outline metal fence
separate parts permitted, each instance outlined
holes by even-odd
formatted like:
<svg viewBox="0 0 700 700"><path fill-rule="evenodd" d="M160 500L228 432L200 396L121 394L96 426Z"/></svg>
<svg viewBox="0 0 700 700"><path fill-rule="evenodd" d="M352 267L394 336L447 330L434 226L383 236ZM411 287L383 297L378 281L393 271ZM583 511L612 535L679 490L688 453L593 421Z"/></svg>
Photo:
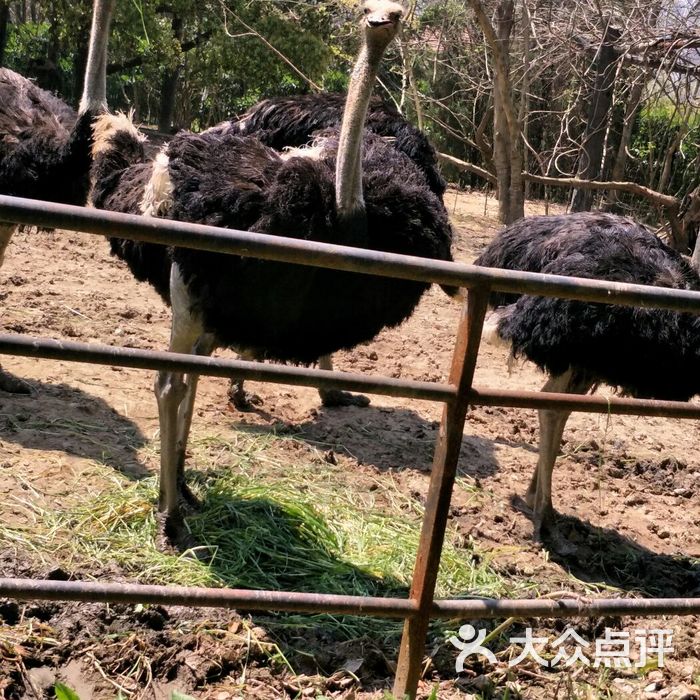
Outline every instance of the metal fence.
<svg viewBox="0 0 700 700"><path fill-rule="evenodd" d="M700 598L562 600L528 599L433 599L467 408L471 405L561 409L601 413L700 418L700 404L491 389L472 386L489 293L493 290L520 292L597 302L662 308L700 313L700 292L485 268L273 236L0 196L0 220L261 258L464 287L469 290L460 318L448 383L421 382L295 367L279 366L14 335L0 334L0 353L147 369L165 369L209 375L299 385L342 389L442 402L443 408L410 593L408 599L348 596L291 592L174 587L24 579L0 579L0 595L15 598L137 603L152 603L314 613L338 613L403 618L405 622L393 691L397 698L415 698L430 618L562 617L641 614L700 614Z"/></svg>

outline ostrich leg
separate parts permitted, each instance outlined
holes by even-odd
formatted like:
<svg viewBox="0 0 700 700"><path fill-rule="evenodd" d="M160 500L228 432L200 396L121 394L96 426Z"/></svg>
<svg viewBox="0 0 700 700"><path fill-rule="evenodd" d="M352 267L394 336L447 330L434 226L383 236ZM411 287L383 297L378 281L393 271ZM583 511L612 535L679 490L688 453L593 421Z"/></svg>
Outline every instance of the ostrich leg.
<svg viewBox="0 0 700 700"><path fill-rule="evenodd" d="M186 454L186 448L192 420L197 387L199 378L199 374L186 374L185 379L185 391L184 396L178 408L176 434L176 445L177 482L180 495L191 505L195 506L199 505L196 498L185 482L184 469ZM213 336L205 334L198 339L190 350L191 354L205 356L210 356L216 346Z"/></svg>
<svg viewBox="0 0 700 700"><path fill-rule="evenodd" d="M5 371L0 366L0 391L11 393L24 394L31 394L31 388L27 382L13 376ZM15 224L0 224L0 267L2 266L7 247L16 228Z"/></svg>
<svg viewBox="0 0 700 700"><path fill-rule="evenodd" d="M318 391L322 401L322 405L329 407L337 407L352 406L365 407L370 404L370 398L360 394L356 395L351 393L336 389L321 389ZM333 371L332 355L325 355L319 358L318 363L319 369Z"/></svg>
<svg viewBox="0 0 700 700"><path fill-rule="evenodd" d="M352 406L365 407L369 405L370 399L363 395L357 395L344 391L332 389L318 389L323 405L329 407L339 407ZM243 411L251 411L254 405L260 405L262 401L259 396L246 392L244 388L244 380L232 380L228 391L229 399L236 409ZM318 369L333 371L332 355L325 355L318 359ZM254 356L243 351L238 354L242 360L255 360Z"/></svg>
<svg viewBox="0 0 700 700"><path fill-rule="evenodd" d="M525 497L527 505L531 507L533 512L534 537L539 540L544 532L552 536L556 548L563 553L571 548L560 535L557 530L552 502L552 475L555 462L561 443L563 432L571 411L560 411L549 409L543 409L538 412L540 429L538 462ZM542 388L543 392L584 394L593 386L593 382L569 368L564 374L550 377Z"/></svg>
<svg viewBox="0 0 700 700"><path fill-rule="evenodd" d="M4 257L7 247L16 228L15 224L0 223L0 268L4 261Z"/></svg>
<svg viewBox="0 0 700 700"><path fill-rule="evenodd" d="M157 375L154 387L159 411L161 455L160 466L159 509L163 515L165 536L175 540L181 526L180 495L181 477L184 483L184 457L197 384L196 375L190 375L186 383L183 373L161 370ZM190 307L186 290L176 266L172 266L170 281L172 308L172 324L169 351L187 353L198 347L200 338L205 337L200 320L190 314Z"/></svg>

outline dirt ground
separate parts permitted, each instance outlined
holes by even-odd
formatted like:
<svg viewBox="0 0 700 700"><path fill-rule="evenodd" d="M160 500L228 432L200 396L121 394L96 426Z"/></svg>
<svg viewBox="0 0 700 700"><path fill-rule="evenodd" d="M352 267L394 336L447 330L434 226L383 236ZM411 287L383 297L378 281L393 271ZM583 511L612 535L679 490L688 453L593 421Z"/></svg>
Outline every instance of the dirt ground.
<svg viewBox="0 0 700 700"><path fill-rule="evenodd" d="M696 421L577 414L570 419L555 474L554 506L564 516L569 537L578 545L576 554L562 559L531 541L531 523L518 498L523 495L536 460L538 419L534 411L476 407L467 418L459 472L481 487L478 503L458 492L451 519L466 538L474 538L502 575L530 579L540 594L587 590L581 581L645 596L700 596L700 457L700 427ZM87 697L116 697L120 691L100 676L110 643L90 649L78 641L87 633L108 635L119 626L149 632L138 639L163 647L147 697L166 697L176 686L202 698L308 697L379 698L383 687L390 688L391 658L368 680L324 680L305 686L265 663L248 667L246 691L231 681L258 652L243 631L246 621L230 614L220 620L237 641L224 645L200 632L205 621L223 613L155 609L148 616L125 607L50 603L22 605L0 601L0 690L6 698L39 697L59 677ZM105 477L90 467L91 460L105 461L129 478L157 469L156 453L145 449L158 434L152 372L7 357L2 366L33 383L34 397L0 396L0 498L4 523L31 522L30 501L40 498L46 507L66 508L103 486ZM137 283L100 237L73 233L24 231L14 238L0 276L0 331L155 349L167 348L170 313L148 285ZM258 384L248 386L264 400L258 412L240 414L227 406L225 380L202 378L194 423L225 433L252 424L267 430L287 425L310 444L327 444L348 460L347 485L352 489L355 475L391 473L401 490L426 493L439 405L374 396L369 408L322 409L315 390ZM407 324L381 334L374 342L335 356L337 369L418 380L445 380L450 363L460 306L433 288ZM662 627L674 629L675 650L664 670L648 675L613 672L603 689L592 686L588 695L536 669L523 670L510 697L700 697L700 618L618 621L622 629ZM479 194L449 190L445 198L457 233L455 259L470 263L497 230L496 202ZM485 670L475 667L455 682L453 650L443 649L426 675L424 696L439 682L439 697L502 696L505 686L491 688ZM480 354L475 384L496 388L540 388L545 378L529 364L520 364L509 373L504 349L484 344ZM34 651L19 663L11 643L13 626L34 619L35 631L46 624L66 636L47 651ZM9 548L0 555L1 575L66 575L37 565L29 552L19 558ZM138 663L138 653L124 648L125 663ZM532 203L529 213L543 213L542 203ZM600 620L585 629L602 629ZM81 431L86 422L97 429Z"/></svg>

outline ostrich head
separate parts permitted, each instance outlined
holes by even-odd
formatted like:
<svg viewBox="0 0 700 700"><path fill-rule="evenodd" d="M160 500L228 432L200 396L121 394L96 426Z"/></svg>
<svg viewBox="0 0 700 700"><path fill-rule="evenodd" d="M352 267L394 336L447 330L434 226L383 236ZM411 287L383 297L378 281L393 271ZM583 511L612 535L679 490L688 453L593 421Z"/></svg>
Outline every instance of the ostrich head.
<svg viewBox="0 0 700 700"><path fill-rule="evenodd" d="M367 0L362 7L363 16L362 23L365 44L370 52L378 52L377 61L381 59L382 54L398 33L404 10L402 6L389 0Z"/></svg>
<svg viewBox="0 0 700 700"><path fill-rule="evenodd" d="M340 224L348 226L351 219L353 228L366 226L364 219L364 202L362 190L361 154L362 134L368 106L380 62L387 47L398 34L404 10L400 5L389 0L367 0L362 7L361 29L363 42L350 79L339 139L336 167L336 205Z"/></svg>
<svg viewBox="0 0 700 700"><path fill-rule="evenodd" d="M94 0L90 40L83 91L79 109L80 114L84 114L89 111L96 113L107 112L106 89L107 47L112 14L117 0Z"/></svg>

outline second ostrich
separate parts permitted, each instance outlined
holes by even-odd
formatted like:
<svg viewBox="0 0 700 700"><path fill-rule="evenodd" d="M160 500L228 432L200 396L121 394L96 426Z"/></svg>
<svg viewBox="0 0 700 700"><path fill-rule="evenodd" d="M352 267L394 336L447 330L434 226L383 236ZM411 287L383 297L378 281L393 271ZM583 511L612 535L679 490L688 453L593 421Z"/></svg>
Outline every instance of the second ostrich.
<svg viewBox="0 0 700 700"><path fill-rule="evenodd" d="M700 316L688 313L501 293L492 295L491 304L497 308L489 322L498 338L511 346L513 355L530 359L549 375L542 391L562 393L585 393L602 382L632 397L685 401L700 393ZM474 263L490 267L573 276L700 291L699 245L695 253L696 269L642 226L626 218L603 213L588 212L557 216L539 216L520 220L499 233ZM539 410L540 437L538 462L525 498L532 510L536 537L548 531L556 547L566 552L570 547L557 532L552 501L552 472L569 412L546 409Z"/></svg>
<svg viewBox="0 0 700 700"><path fill-rule="evenodd" d="M37 87L29 80L9 69L0 68L0 194L79 205L84 205L87 200L90 182L91 151L93 143L92 122L97 115L106 112L106 48L110 22L116 0L95 0L91 34L83 93L78 113L57 97ZM16 393L29 393L29 387L26 383L0 369L0 390ZM6 249L17 227L16 224L0 223L0 267L3 261Z"/></svg>
<svg viewBox="0 0 700 700"><path fill-rule="evenodd" d="M417 175L414 163L378 137L363 133L363 123L379 60L399 29L403 8L386 0L372 0L364 5L363 46L352 75L341 131L327 133L311 149L281 154L252 137L214 130L198 135L182 132L151 163L144 158L142 138L125 116L104 117L96 128L93 200L97 207L267 233L451 260L451 230L442 203ZM112 250L128 263L136 277L149 281L172 306L171 351L209 354L216 346L248 350L253 357L310 363L319 357L373 338L383 328L400 323L410 315L429 285L374 276L112 239ZM161 446L160 510L164 513L166 535L175 536L180 526L180 497L192 500L184 479L185 452L198 377L161 371L156 380Z"/></svg>
<svg viewBox="0 0 700 700"><path fill-rule="evenodd" d="M243 135L254 135L266 145L279 151L307 146L321 130L339 126L342 120L345 96L337 93L321 93L305 95L289 96L266 99L253 106L237 120L212 127L212 131L237 133ZM441 198L445 192L446 184L438 168L436 151L423 133L407 121L397 110L377 96L373 96L369 102L365 123L366 130L385 138L398 151L409 157L417 167L414 177L419 175L423 177L431 191ZM370 403L367 397L337 390L320 390L323 406L365 406ZM240 410L250 410L252 404L261 402L257 396L249 395L244 389L244 380L232 380L229 392L230 402ZM318 363L322 369L333 369L332 358L327 355L319 358ZM459 289L444 288L450 296L457 296Z"/></svg>

